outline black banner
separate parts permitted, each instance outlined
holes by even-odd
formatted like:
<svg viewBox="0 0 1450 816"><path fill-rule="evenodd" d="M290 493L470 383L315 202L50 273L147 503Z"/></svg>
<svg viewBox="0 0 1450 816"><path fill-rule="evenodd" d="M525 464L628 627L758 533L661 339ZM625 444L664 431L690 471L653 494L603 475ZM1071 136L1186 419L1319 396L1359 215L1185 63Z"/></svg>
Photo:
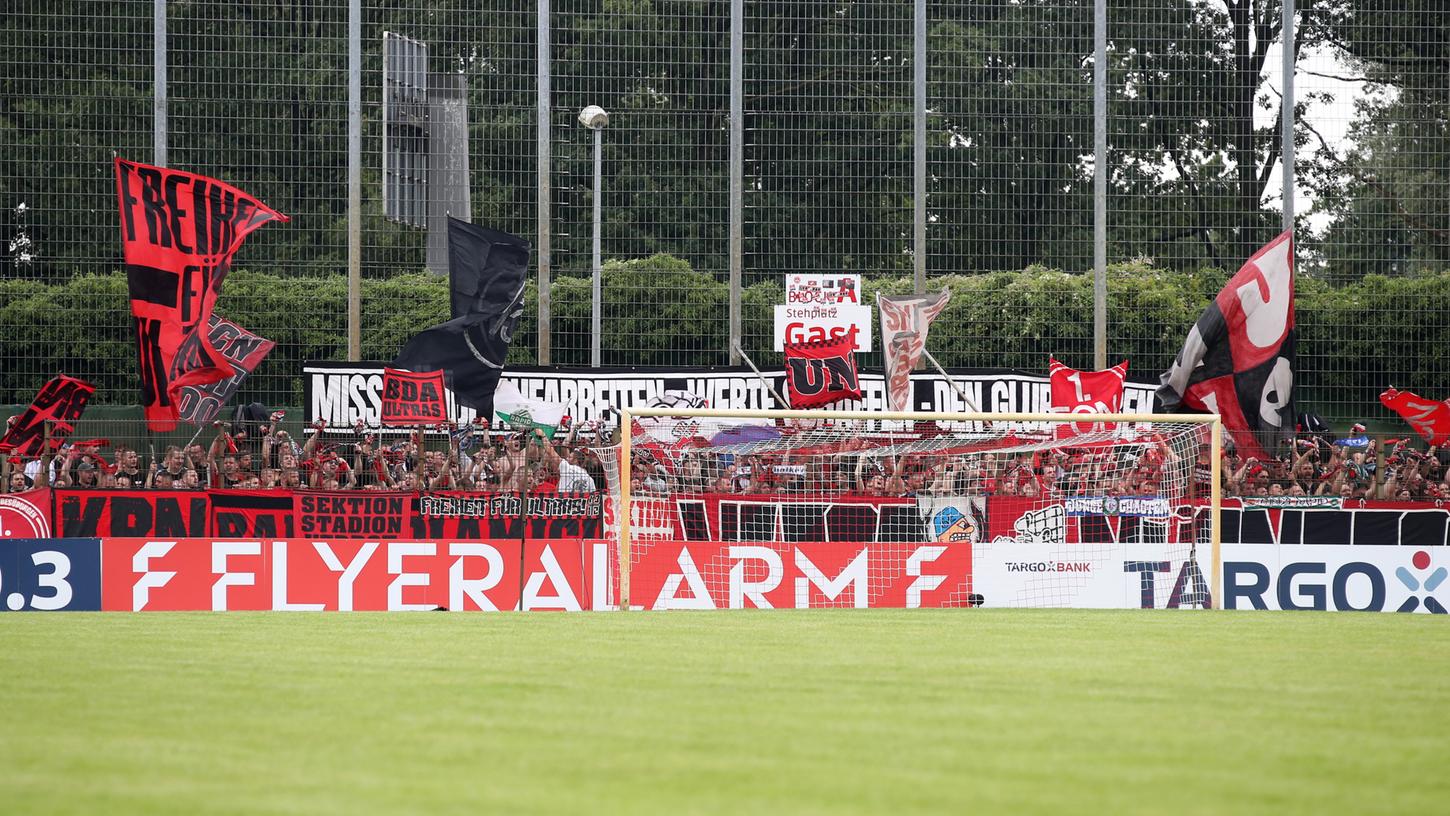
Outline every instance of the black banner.
<svg viewBox="0 0 1450 816"><path fill-rule="evenodd" d="M419 332L404 347L392 366L414 371L445 370L449 375L457 400L491 419L494 392L504 367L513 334L524 309L523 300L530 246L523 238L449 218L449 250L452 320Z"/></svg>

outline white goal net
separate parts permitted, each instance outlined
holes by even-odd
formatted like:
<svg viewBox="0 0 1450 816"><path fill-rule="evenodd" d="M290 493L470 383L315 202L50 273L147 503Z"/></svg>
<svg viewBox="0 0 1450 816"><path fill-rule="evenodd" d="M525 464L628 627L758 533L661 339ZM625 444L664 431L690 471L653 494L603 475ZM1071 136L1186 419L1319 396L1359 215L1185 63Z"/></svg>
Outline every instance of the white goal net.
<svg viewBox="0 0 1450 816"><path fill-rule="evenodd" d="M1103 415L1086 421L1081 415L885 414L878 413L645 409L625 413L617 445L600 450L608 482L607 534L618 546L614 587L619 602L648 609L1118 605L1101 599L1143 597L1145 606L1208 607L1216 546L1218 458L1216 416Z"/></svg>

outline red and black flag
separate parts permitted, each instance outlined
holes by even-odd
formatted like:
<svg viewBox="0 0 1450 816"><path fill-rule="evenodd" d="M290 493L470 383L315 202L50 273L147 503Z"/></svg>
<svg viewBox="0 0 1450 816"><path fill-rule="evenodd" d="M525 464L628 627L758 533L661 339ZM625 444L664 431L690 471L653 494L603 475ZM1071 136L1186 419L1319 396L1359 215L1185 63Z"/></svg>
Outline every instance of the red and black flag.
<svg viewBox="0 0 1450 816"><path fill-rule="evenodd" d="M384 373L381 421L384 426L402 426L411 427L444 423L447 419L443 372L437 371L416 373L385 367Z"/></svg>
<svg viewBox="0 0 1450 816"><path fill-rule="evenodd" d="M177 425L180 388L211 383L233 376L233 366L208 337L209 319L233 257L248 234L271 221L288 221L286 217L239 189L204 176L117 159L115 165L122 238L139 359L142 405L150 429L169 432Z"/></svg>
<svg viewBox="0 0 1450 816"><path fill-rule="evenodd" d="M791 409L815 408L843 400L860 399L861 393L854 355L855 338L848 336L830 340L796 343L786 343L784 347L787 389Z"/></svg>
<svg viewBox="0 0 1450 816"><path fill-rule="evenodd" d="M209 319L208 340L233 365L234 373L230 376L207 385L191 385L182 387L178 410L179 418L199 427L213 422L247 376L252 373L274 347L274 343L241 327L234 322L213 313Z"/></svg>
<svg viewBox="0 0 1450 816"><path fill-rule="evenodd" d="M1408 391L1399 391L1392 386L1380 395L1380 401L1386 407L1402 416L1429 444L1438 446L1450 442L1450 400L1434 401Z"/></svg>
<svg viewBox="0 0 1450 816"><path fill-rule="evenodd" d="M52 447L58 446L58 441L69 436L76 422L81 418L95 387L83 381L63 375L58 375L43 386L30 406L10 423L0 443L0 452L14 452L24 456L41 455L44 443L46 421L51 422Z"/></svg>
<svg viewBox="0 0 1450 816"><path fill-rule="evenodd" d="M494 394L505 363L516 326L523 313L530 245L523 238L449 217L448 223L451 309L452 320L423 330L411 338L391 365L413 371L443 370L449 374L451 388L458 402L476 410L479 415L492 419Z"/></svg>
<svg viewBox="0 0 1450 816"><path fill-rule="evenodd" d="M1171 368L1162 375L1158 395L1166 411L1188 410L1220 414L1241 455L1267 459L1266 449L1294 433L1293 384L1295 338L1294 289L1294 249L1292 231L1285 231L1250 258L1200 316Z"/></svg>

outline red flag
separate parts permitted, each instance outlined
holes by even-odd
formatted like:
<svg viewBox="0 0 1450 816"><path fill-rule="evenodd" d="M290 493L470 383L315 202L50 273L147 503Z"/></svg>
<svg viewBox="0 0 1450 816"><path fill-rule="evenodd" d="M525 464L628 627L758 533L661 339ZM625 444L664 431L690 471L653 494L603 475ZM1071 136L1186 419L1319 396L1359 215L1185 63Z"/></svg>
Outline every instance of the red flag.
<svg viewBox="0 0 1450 816"><path fill-rule="evenodd" d="M214 313L209 318L208 340L234 366L234 374L211 384L182 387L177 413L181 419L198 426L209 424L215 420L223 407L237 391L243 381L261 363L274 347L274 343L241 327L237 324Z"/></svg>
<svg viewBox="0 0 1450 816"><path fill-rule="evenodd" d="M443 423L447 420L443 371L437 371L417 373L385 367L381 421L386 426L417 426Z"/></svg>
<svg viewBox="0 0 1450 816"><path fill-rule="evenodd" d="M12 422L0 442L0 451L14 451L24 456L40 456L44 442L44 422L52 421L53 448L74 430L74 423L79 420L96 388L83 381L60 374L43 386L30 406Z"/></svg>
<svg viewBox="0 0 1450 816"><path fill-rule="evenodd" d="M1220 414L1241 455L1267 459L1264 445L1292 436L1294 429L1293 373L1295 348L1294 287L1294 247L1292 231L1285 231L1246 261L1195 323L1173 365L1162 374L1158 395L1166 411L1185 409Z"/></svg>
<svg viewBox="0 0 1450 816"><path fill-rule="evenodd" d="M878 295L877 301L881 316L882 336L889 408L894 411L906 411L910 400L910 373L917 363L924 349L930 323L945 309L950 297L950 290L922 295L892 296Z"/></svg>
<svg viewBox="0 0 1450 816"><path fill-rule="evenodd" d="M790 406L795 409L815 408L844 400L862 398L854 355L855 337L847 336L831 340L784 344L786 380Z"/></svg>
<svg viewBox="0 0 1450 816"><path fill-rule="evenodd" d="M1391 387L1380 395L1381 403L1404 418L1428 443L1439 446L1450 440L1450 399L1438 402L1424 398L1412 392L1401 392Z"/></svg>
<svg viewBox="0 0 1450 816"><path fill-rule="evenodd" d="M233 257L248 234L269 222L289 219L241 190L209 177L114 159L123 245L138 352L142 404L150 430L171 431L177 424L180 388L208 384L233 376L233 366L210 341L206 327Z"/></svg>
<svg viewBox="0 0 1450 816"><path fill-rule="evenodd" d="M1068 367L1054 358L1050 358L1050 379L1053 412L1077 414L1114 413L1121 412L1124 387L1128 364L1126 360L1108 369L1099 371L1078 371ZM1066 438L1076 434L1097 433L1113 429L1103 423L1061 423L1056 426L1056 438Z"/></svg>

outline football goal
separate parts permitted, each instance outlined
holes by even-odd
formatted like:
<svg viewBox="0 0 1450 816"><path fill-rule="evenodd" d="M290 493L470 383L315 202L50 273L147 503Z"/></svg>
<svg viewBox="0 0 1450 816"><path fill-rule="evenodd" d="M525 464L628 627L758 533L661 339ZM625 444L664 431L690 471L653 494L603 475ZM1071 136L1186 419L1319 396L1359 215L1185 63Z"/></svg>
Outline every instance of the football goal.
<svg viewBox="0 0 1450 816"><path fill-rule="evenodd" d="M617 545L612 586L621 609L1006 606L1110 606L1142 596L1146 605L1208 608L1218 596L1221 424L1214 415L893 413L853 411L743 411L716 409L647 408L622 411L618 444L601 450L609 493L605 532Z"/></svg>

